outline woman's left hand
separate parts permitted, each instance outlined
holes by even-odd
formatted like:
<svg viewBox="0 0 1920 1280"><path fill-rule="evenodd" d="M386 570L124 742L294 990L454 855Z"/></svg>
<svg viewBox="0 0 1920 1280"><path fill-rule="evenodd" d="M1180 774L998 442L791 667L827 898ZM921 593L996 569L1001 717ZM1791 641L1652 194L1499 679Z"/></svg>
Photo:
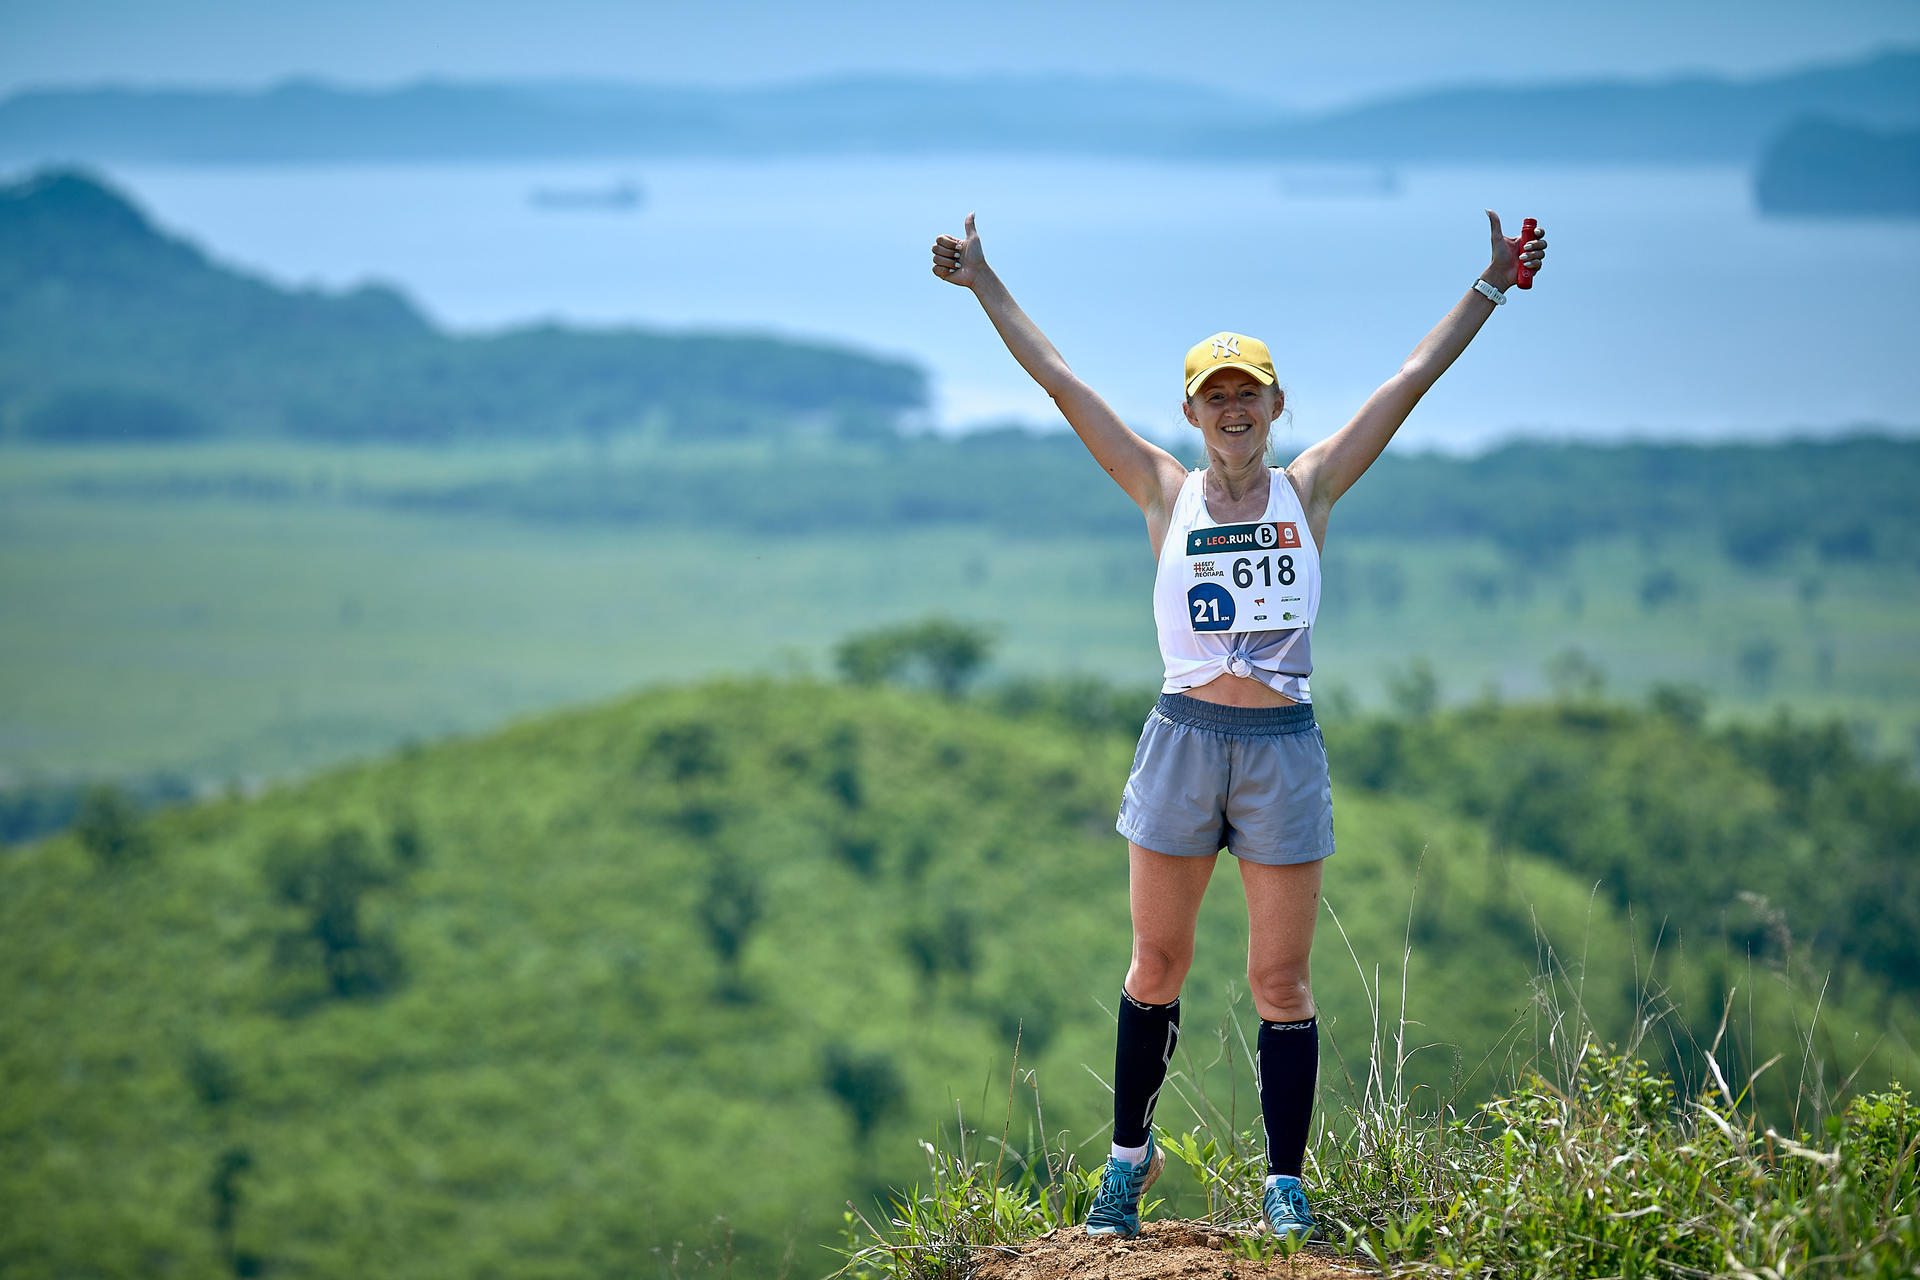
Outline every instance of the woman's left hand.
<svg viewBox="0 0 1920 1280"><path fill-rule="evenodd" d="M1519 239L1504 236L1500 219L1496 212L1488 209L1492 239L1492 263L1482 277L1490 284L1504 291L1516 284L1516 262L1523 263L1536 273L1541 269L1547 244L1544 228L1536 226L1532 238L1523 244Z"/></svg>

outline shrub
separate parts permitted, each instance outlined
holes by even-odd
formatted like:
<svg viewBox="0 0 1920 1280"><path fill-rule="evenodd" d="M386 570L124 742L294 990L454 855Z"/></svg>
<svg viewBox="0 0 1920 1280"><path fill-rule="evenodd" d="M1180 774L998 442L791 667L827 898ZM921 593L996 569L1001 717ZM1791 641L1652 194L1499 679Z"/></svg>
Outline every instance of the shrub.
<svg viewBox="0 0 1920 1280"><path fill-rule="evenodd" d="M835 665L851 683L865 685L918 678L949 697L958 696L990 657L993 641L989 631L940 617L932 617L917 623L859 633L844 639L835 649Z"/></svg>
<svg viewBox="0 0 1920 1280"><path fill-rule="evenodd" d="M112 868L143 860L152 854L154 845L134 803L117 787L103 784L90 788L82 798L75 820L75 832L82 845L103 865Z"/></svg>
<svg viewBox="0 0 1920 1280"><path fill-rule="evenodd" d="M823 1073L824 1084L847 1111L854 1125L856 1143L863 1148L867 1146L874 1130L882 1120L900 1109L905 1099L905 1084L892 1058L883 1052L855 1052L843 1045L832 1045L826 1052Z"/></svg>
<svg viewBox="0 0 1920 1280"><path fill-rule="evenodd" d="M290 968L316 962L324 975L326 993L334 998L347 999L377 995L399 984L403 968L396 946L383 932L369 928L363 918L363 900L370 891L392 884L395 874L374 858L370 839L358 827L338 827L314 844L285 838L268 849L264 872L273 891L282 902L301 911L301 922L277 938L276 959Z"/></svg>
<svg viewBox="0 0 1920 1280"><path fill-rule="evenodd" d="M727 760L713 727L698 721L664 727L650 738L644 755L647 762L660 765L675 783L685 783L703 779L717 779L726 776Z"/></svg>
<svg viewBox="0 0 1920 1280"><path fill-rule="evenodd" d="M729 863L718 866L710 878L701 909L701 919L708 931L710 943L723 960L730 964L736 961L748 935L761 914L758 894L753 884L737 874Z"/></svg>

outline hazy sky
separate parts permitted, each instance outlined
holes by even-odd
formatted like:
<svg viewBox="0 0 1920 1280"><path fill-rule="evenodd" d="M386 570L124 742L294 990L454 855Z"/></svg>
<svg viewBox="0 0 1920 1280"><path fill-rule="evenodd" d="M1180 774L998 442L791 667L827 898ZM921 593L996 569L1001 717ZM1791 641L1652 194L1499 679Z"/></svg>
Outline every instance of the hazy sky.
<svg viewBox="0 0 1920 1280"><path fill-rule="evenodd" d="M300 73L357 83L387 84L429 75L474 78L569 76L746 84L851 71L958 73L1052 71L1148 75L1211 82L1309 107L1432 83L1708 70L1739 75L1857 55L1880 45L1920 45L1920 0L1588 0L1584 3L1491 4L1478 0L1373 0L1365 5L1287 0L1218 6L1221 25L1207 26L1208 5L1187 0L973 0L931 5L902 0L818 0L811 4L757 0L544 0L539 4L468 0L0 0L0 94L32 85L133 81L151 84L257 85Z"/></svg>

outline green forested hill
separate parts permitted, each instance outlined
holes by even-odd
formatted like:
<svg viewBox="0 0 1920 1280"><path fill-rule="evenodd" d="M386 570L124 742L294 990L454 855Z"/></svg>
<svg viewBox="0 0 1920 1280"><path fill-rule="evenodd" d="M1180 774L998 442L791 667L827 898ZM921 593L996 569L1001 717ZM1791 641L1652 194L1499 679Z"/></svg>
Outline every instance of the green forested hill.
<svg viewBox="0 0 1920 1280"><path fill-rule="evenodd" d="M841 1205L923 1169L915 1143L955 1109L998 1117L1016 1027L1053 1129L1099 1148L1110 1037L1107 1014L1126 961L1124 853L1110 826L1132 739L1097 715L1072 724L1046 696L998 709L905 690L759 681L656 691L418 750L268 792L133 819L99 811L75 833L0 854L0 1270L12 1276L270 1274L549 1277L702 1273L692 1251L731 1230L737 1274L822 1274ZM1790 1055L1768 1080L1788 1118L1795 1090L1912 1076L1913 989L1888 984L1875 957L1840 965L1814 914L1853 906L1777 896L1800 881L1766 842L1725 842L1708 813L1735 797L1739 832L1781 827L1790 853L1891 867L1914 803L1912 784L1851 758L1776 771L1685 713L1412 709L1397 734L1374 722L1335 728L1338 839L1316 957L1328 1102L1344 1097L1372 1038L1367 987L1378 982L1396 1019L1404 943L1413 939L1405 1002L1416 1078L1472 1098L1543 1029L1534 997L1545 988L1625 1043L1639 1013L1680 1006L1645 1037L1683 1065L1736 983L1738 1062ZM1225 868L1207 909L1186 1009L1190 1075L1214 1062L1245 952L1236 878ZM1692 768L1701 814L1664 810L1594 761L1638 757L1666 777ZM1776 895L1757 935L1723 909L1741 889ZM1847 801L1810 816L1792 808L1794 778ZM1247 1118L1246 1067L1231 1050L1208 1077L1221 1098L1236 1074ZM1621 846L1660 833L1663 879ZM1460 777L1416 762L1434 748L1477 764ZM1513 782L1530 761L1551 766L1551 788ZM1825 968L1849 978L1812 1018Z"/></svg>
<svg viewBox="0 0 1920 1280"><path fill-rule="evenodd" d="M52 169L0 188L0 436L67 441L177 440L212 434L425 442L612 431L654 422L669 429L702 380L723 376L739 398L785 418L804 414L867 429L925 401L925 374L916 367L831 346L732 334L526 328L463 338L441 333L395 291L374 285L341 295L287 290L211 261L198 247L160 232L129 200L85 174Z"/></svg>

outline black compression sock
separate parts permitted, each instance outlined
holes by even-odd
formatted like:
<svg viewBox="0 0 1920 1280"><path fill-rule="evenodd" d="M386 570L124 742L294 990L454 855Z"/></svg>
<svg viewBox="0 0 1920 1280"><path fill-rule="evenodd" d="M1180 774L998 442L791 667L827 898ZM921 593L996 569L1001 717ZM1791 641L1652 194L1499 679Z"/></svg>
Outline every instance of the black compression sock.
<svg viewBox="0 0 1920 1280"><path fill-rule="evenodd" d="M1317 1080L1317 1019L1311 1018L1301 1022L1277 1023L1262 1021L1257 1037L1258 1089L1268 1143L1269 1173L1301 1176Z"/></svg>
<svg viewBox="0 0 1920 1280"><path fill-rule="evenodd" d="M1165 1005L1149 1005L1136 1001L1123 990L1118 1017L1115 1072L1113 1081L1115 1116L1113 1143L1122 1147L1138 1147L1146 1144L1154 1108L1178 1039L1179 999Z"/></svg>

